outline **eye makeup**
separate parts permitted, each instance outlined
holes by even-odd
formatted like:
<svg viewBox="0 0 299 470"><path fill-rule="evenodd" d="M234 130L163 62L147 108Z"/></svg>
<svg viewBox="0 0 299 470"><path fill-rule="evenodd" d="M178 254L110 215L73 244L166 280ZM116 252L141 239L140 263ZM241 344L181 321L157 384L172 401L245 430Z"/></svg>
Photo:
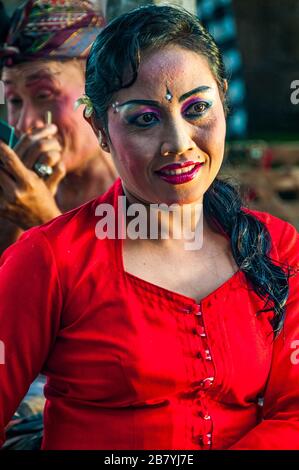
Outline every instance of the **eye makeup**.
<svg viewBox="0 0 299 470"><path fill-rule="evenodd" d="M142 107L131 104L125 104L119 108L119 112L121 117L129 124L135 125L139 127L151 127L154 123L159 121L162 117L161 111L155 107L147 106ZM146 122L146 120L142 121L145 116L152 117L152 120Z"/></svg>
<svg viewBox="0 0 299 470"><path fill-rule="evenodd" d="M206 109L204 111L200 112L201 111L194 113L199 115L199 116L204 114L206 110L212 106L212 101L210 100L203 100L195 97L188 100L183 104L181 112L183 113L181 114L186 114L186 110L187 112L192 106L197 105L204 104L206 105Z"/></svg>
<svg viewBox="0 0 299 470"><path fill-rule="evenodd" d="M161 109L159 104L150 100L133 100L120 104L116 102L111 106L116 113L116 107L120 116L127 124L134 125L138 127L151 127L156 123L162 120L163 110ZM197 96L193 96L185 101L181 108L181 114L187 118L195 120L200 119L213 104L213 100L202 99ZM204 109L201 111L196 109L192 111L192 106L201 105Z"/></svg>

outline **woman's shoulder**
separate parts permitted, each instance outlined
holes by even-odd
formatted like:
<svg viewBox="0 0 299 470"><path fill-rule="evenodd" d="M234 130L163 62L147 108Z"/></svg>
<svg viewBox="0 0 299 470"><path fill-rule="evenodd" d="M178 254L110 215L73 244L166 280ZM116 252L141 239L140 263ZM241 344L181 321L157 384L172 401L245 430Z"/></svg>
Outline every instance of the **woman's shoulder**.
<svg viewBox="0 0 299 470"><path fill-rule="evenodd" d="M77 207L66 212L52 220L40 226L39 229L47 238L55 243L57 239L61 240L65 237L69 239L72 239L84 236L94 236L95 232L95 225L97 221L97 208L101 205L109 205L115 209L116 199L119 194L121 187L120 179L118 178L106 192L91 200Z"/></svg>
<svg viewBox="0 0 299 470"><path fill-rule="evenodd" d="M242 210L252 215L265 224L271 236L272 244L276 249L281 260L288 260L289 262L293 261L297 266L299 263L299 234L297 228L289 222L269 213L243 207Z"/></svg>
<svg viewBox="0 0 299 470"><path fill-rule="evenodd" d="M247 213L257 218L261 221L269 228L273 230L274 229L278 231L283 229L284 224L288 222L284 220L267 212L248 208L249 207L242 207L242 211Z"/></svg>
<svg viewBox="0 0 299 470"><path fill-rule="evenodd" d="M115 208L115 200L121 190L121 185L120 180L116 180L110 188L103 194L98 197L87 202L82 205L67 212L44 224L25 231L18 241L9 247L3 254L7 255L11 255L15 253L24 254L26 250L38 252L40 257L47 256L50 252L54 258L61 261L69 259L69 254L75 255L77 253L87 252L90 246L95 244L96 238L96 234L95 230L98 219L96 209L101 204L109 204Z"/></svg>

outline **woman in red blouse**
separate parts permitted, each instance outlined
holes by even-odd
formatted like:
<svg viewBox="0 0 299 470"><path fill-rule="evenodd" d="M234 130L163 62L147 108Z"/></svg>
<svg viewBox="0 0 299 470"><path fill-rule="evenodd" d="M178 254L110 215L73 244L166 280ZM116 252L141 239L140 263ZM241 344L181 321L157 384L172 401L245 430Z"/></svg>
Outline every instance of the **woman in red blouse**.
<svg viewBox="0 0 299 470"><path fill-rule="evenodd" d="M104 195L45 224L27 231L18 242L5 252L0 262L0 334L2 357L0 368L0 429L3 442L5 426L31 383L40 371L47 376L43 449L299 449L299 345L298 233L292 225L270 214L246 209L236 189L217 175L223 162L227 84L221 57L213 40L194 16L178 8L149 6L135 10L114 20L99 35L92 48L87 65L85 98L90 122L104 150L111 155L120 177ZM200 249L186 249L186 239L173 236L180 221L173 216L168 220L169 238L162 236L167 225L162 216L158 222L158 236L151 238L151 208L160 203L180 207L183 217L190 210L192 229L202 224ZM125 236L134 222L134 210L144 209L142 221L146 228L142 237Z"/></svg>

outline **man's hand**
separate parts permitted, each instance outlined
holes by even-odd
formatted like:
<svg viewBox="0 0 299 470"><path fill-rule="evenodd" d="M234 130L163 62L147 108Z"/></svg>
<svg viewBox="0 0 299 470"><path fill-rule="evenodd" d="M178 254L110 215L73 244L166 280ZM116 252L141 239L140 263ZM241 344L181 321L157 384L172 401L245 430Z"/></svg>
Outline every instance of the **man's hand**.
<svg viewBox="0 0 299 470"><path fill-rule="evenodd" d="M30 134L23 136L17 145L13 150L4 143L0 141L0 216L4 217L13 222L20 227L25 230L29 228L46 222L57 216L61 213L56 204L54 197L59 183L65 174L65 169L61 159L61 147L57 140L53 136L56 132L57 128L52 124L41 129L37 129ZM53 169L53 174L46 180L40 178L32 169L36 161L50 165Z"/></svg>
<svg viewBox="0 0 299 470"><path fill-rule="evenodd" d="M50 166L53 170L51 177L43 180L53 195L55 195L59 183L65 174L64 166L61 160L61 155L62 149L60 144L55 135L57 132L57 126L53 124L42 127L43 128L35 128L23 135L17 144L14 148L14 151L26 167L30 170L34 170L34 165L38 162Z"/></svg>

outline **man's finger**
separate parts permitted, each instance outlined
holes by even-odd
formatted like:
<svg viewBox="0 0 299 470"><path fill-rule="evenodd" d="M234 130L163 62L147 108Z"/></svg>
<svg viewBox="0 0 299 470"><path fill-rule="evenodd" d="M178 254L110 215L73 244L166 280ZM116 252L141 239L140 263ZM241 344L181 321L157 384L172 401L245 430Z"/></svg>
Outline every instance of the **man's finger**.
<svg viewBox="0 0 299 470"><path fill-rule="evenodd" d="M35 142L44 139L52 137L57 133L57 127L54 123L50 125L47 125L42 128L37 128L33 129L30 133L23 134L14 148L15 151L20 157L22 159L29 146L30 146Z"/></svg>
<svg viewBox="0 0 299 470"><path fill-rule="evenodd" d="M56 150L50 150L52 151L48 151L46 154L42 154L38 160L41 164L44 164L49 166L53 168L57 166L57 165L61 160L61 152Z"/></svg>
<svg viewBox="0 0 299 470"><path fill-rule="evenodd" d="M22 181L26 180L27 172L28 171L15 152L8 146L4 143L0 141L0 160L4 166L5 169L17 180Z"/></svg>
<svg viewBox="0 0 299 470"><path fill-rule="evenodd" d="M6 219L15 224L17 224L17 212L15 206L9 203L4 200L1 200L0 203L0 216Z"/></svg>
<svg viewBox="0 0 299 470"><path fill-rule="evenodd" d="M2 169L0 167L0 186L2 190L3 196L9 200L12 200L14 196L16 188L16 184L12 178Z"/></svg>
<svg viewBox="0 0 299 470"><path fill-rule="evenodd" d="M57 187L59 183L64 177L66 173L66 169L64 163L60 161L59 161L57 165L54 167L54 171L52 175L48 178L46 182L47 186L54 195L56 192Z"/></svg>
<svg viewBox="0 0 299 470"><path fill-rule="evenodd" d="M26 151L22 160L24 164L27 168L31 170L37 161L47 164L54 167L57 162L56 155L52 164L51 162L51 152L61 152L61 147L57 139L51 139L49 138L36 142L30 147ZM49 157L46 155L49 154Z"/></svg>

